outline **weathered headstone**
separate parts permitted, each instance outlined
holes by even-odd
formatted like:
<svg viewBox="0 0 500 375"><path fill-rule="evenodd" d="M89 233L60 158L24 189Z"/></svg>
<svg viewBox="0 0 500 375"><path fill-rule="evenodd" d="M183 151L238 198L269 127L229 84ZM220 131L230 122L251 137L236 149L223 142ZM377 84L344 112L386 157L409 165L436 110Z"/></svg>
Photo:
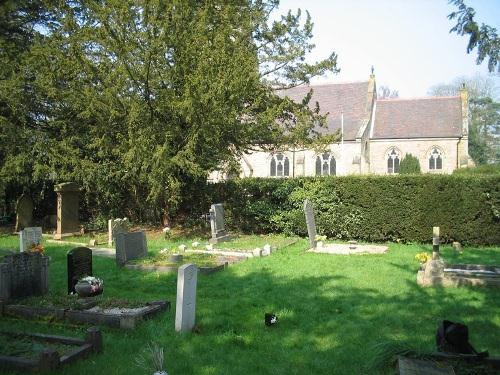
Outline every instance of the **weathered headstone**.
<svg viewBox="0 0 500 375"><path fill-rule="evenodd" d="M128 232L130 225L128 218L125 218L121 219L112 219L108 220L108 245L112 245L116 240L116 235L119 233L124 233Z"/></svg>
<svg viewBox="0 0 500 375"><path fill-rule="evenodd" d="M79 205L79 189L77 183L67 182L55 186L54 190L57 194L57 224L56 233L53 239L60 239L66 235L72 235L80 232L80 228L78 215Z"/></svg>
<svg viewBox="0 0 500 375"><path fill-rule="evenodd" d="M226 233L225 224L224 211L223 204L213 204L210 209L210 213L211 233L212 237L209 241L210 243L215 244L219 242L229 240L230 236Z"/></svg>
<svg viewBox="0 0 500 375"><path fill-rule="evenodd" d="M438 227L433 227L433 241L432 239L433 248L432 259L439 259L439 255L440 235L440 228Z"/></svg>
<svg viewBox="0 0 500 375"><path fill-rule="evenodd" d="M115 236L116 243L116 262L119 266L123 266L127 261L144 257L148 256L147 242L145 232L141 231L137 232L120 233Z"/></svg>
<svg viewBox="0 0 500 375"><path fill-rule="evenodd" d="M176 307L175 330L178 332L182 332L191 331L195 324L196 300L197 274L197 267L193 264L186 264L178 268L177 288Z"/></svg>
<svg viewBox="0 0 500 375"><path fill-rule="evenodd" d="M311 203L306 199L304 202L304 211L306 222L309 239L311 248L314 249L316 248L316 234L317 236L313 207Z"/></svg>
<svg viewBox="0 0 500 375"><path fill-rule="evenodd" d="M42 227L27 227L19 232L20 244L20 252L24 252L29 250L32 246L41 244L42 238Z"/></svg>
<svg viewBox="0 0 500 375"><path fill-rule="evenodd" d="M6 301L12 298L18 298L27 296L44 294L48 292L48 274L49 258L38 253L23 252L18 254L6 255L0 264L0 300Z"/></svg>
<svg viewBox="0 0 500 375"><path fill-rule="evenodd" d="M462 252L462 246L460 242L456 241L455 240L452 244L452 247L455 252L458 253Z"/></svg>
<svg viewBox="0 0 500 375"><path fill-rule="evenodd" d="M92 250L88 248L84 247L79 247L71 250L67 253L67 270L68 290L68 294L76 293L75 286L80 278L93 275L92 266Z"/></svg>
<svg viewBox="0 0 500 375"><path fill-rule="evenodd" d="M17 202L16 209L16 218L15 233L23 229L32 225L33 217L33 203L32 198L25 194L22 194Z"/></svg>

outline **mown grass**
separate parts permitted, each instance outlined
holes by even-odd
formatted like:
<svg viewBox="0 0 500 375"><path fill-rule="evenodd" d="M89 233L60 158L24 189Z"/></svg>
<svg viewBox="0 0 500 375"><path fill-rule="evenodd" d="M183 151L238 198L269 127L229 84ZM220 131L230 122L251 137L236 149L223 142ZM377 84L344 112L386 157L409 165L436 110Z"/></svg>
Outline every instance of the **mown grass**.
<svg viewBox="0 0 500 375"><path fill-rule="evenodd" d="M307 241L301 241L263 258L255 258L233 265L226 270L209 276L199 275L197 295L197 333L179 334L174 331L176 283L176 274L149 273L117 268L114 259L94 257L94 274L105 281L104 295L138 301L165 299L172 301L173 310L143 323L134 331L124 331L103 327L104 353L65 367L57 374L149 374L144 370L134 366L134 359L150 340L157 342L165 348L166 366L169 374L228 374L373 374L378 372L367 367L372 358L372 349L376 344L391 340L397 340L423 351L434 351L436 327L444 318L469 325L470 341L479 350L489 350L492 355L500 355L498 332L500 328L500 290L489 288L421 288L416 283L416 273L419 267L414 254L424 251L432 252L431 246L390 244L388 253L380 255L353 255L349 256L306 253ZM0 330L5 328L83 336L85 327L49 322L30 322L3 317L0 323ZM72 247L46 244L46 253L51 256L50 277L51 293L64 294L66 290L66 252ZM466 247L462 255L456 255L450 247L442 246L442 255L455 263L462 262L500 264L500 248L471 249ZM275 312L279 319L278 325L269 328L264 325L264 312ZM0 247L11 239L0 237Z"/></svg>

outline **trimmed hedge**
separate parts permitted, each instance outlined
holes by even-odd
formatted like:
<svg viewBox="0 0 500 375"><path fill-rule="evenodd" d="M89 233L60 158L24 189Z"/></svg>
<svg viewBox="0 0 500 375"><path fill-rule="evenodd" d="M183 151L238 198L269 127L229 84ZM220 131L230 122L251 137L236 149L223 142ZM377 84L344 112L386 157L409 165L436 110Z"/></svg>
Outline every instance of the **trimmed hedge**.
<svg viewBox="0 0 500 375"><path fill-rule="evenodd" d="M335 177L312 177L288 179L253 178L231 181L214 185L211 189L212 201L224 202L229 226L244 232L262 233L281 232L305 236L307 232L302 208L304 199L308 198L313 202L318 232L332 238L377 241L429 242L432 237L432 226L441 227L441 237L446 242L459 241L465 244L478 244L487 245L500 243L500 176L432 175L406 175L402 176L357 176Z"/></svg>

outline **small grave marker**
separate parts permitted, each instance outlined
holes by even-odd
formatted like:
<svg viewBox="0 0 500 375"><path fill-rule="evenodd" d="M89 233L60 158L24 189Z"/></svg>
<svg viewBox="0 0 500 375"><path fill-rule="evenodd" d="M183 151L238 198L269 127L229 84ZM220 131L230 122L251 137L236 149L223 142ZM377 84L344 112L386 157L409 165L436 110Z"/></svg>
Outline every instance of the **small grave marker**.
<svg viewBox="0 0 500 375"><path fill-rule="evenodd" d="M312 204L306 199L304 202L304 211L306 222L309 239L311 248L315 249L317 244L316 239L317 232L316 231L316 227L313 208Z"/></svg>
<svg viewBox="0 0 500 375"><path fill-rule="evenodd" d="M145 257L148 255L147 242L145 232L141 231L137 232L120 233L116 235L116 261L119 266L123 266L127 261L131 260Z"/></svg>
<svg viewBox="0 0 500 375"><path fill-rule="evenodd" d="M92 270L92 250L88 248L84 247L79 247L71 250L67 253L67 270L68 290L68 294L76 293L75 286L80 278L93 275Z"/></svg>
<svg viewBox="0 0 500 375"><path fill-rule="evenodd" d="M192 330L195 323L196 301L197 274L198 270L195 264L186 264L178 268L176 307L175 330L178 332L187 332Z"/></svg>
<svg viewBox="0 0 500 375"><path fill-rule="evenodd" d="M229 240L230 238L226 231L225 226L224 209L222 204L212 204L210 211L210 216L211 230L212 238L208 241L214 244L223 241Z"/></svg>
<svg viewBox="0 0 500 375"><path fill-rule="evenodd" d="M27 227L19 232L20 244L20 252L24 252L29 250L33 245L40 245L42 238L42 227Z"/></svg>

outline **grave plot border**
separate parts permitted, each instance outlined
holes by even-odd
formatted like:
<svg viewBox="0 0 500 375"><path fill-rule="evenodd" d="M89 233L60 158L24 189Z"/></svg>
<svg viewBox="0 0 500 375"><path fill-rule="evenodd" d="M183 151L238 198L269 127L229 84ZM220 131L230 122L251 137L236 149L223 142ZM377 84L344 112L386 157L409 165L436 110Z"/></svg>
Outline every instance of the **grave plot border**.
<svg viewBox="0 0 500 375"><path fill-rule="evenodd" d="M34 372L40 371L53 370L62 365L74 362L79 359L87 357L91 353L101 353L103 349L102 334L99 328L95 327L91 327L87 329L85 339L79 339L71 337L63 336L34 333L26 333L1 331L2 334L32 338L42 341L60 343L76 347L72 350L62 356L56 351L48 349L44 349L37 360L23 357L0 355L0 369L5 370L29 371Z"/></svg>
<svg viewBox="0 0 500 375"><path fill-rule="evenodd" d="M433 260L426 262L417 273L417 284L424 287L435 286L451 287L474 286L479 286L500 288L500 272L493 275L482 275L474 274L473 271L482 270L496 270L500 269L500 266L492 266L472 264L446 264L440 261ZM470 272L457 273L452 271L445 271L445 269L456 269Z"/></svg>
<svg viewBox="0 0 500 375"><path fill-rule="evenodd" d="M168 301L153 301L144 304L145 309L141 311L119 314L81 310L57 308L35 307L31 306L0 303L0 315L7 315L27 319L52 318L58 320L66 320L72 323L81 324L92 324L105 325L113 328L126 329L135 329L140 322L156 315L163 311L169 311L171 303Z"/></svg>
<svg viewBox="0 0 500 375"><path fill-rule="evenodd" d="M126 264L124 268L149 272L170 273L176 273L181 265L177 266L164 266L146 265ZM206 266L204 267L198 267L198 270L201 274L208 275L224 270L228 267L228 262L211 267Z"/></svg>

